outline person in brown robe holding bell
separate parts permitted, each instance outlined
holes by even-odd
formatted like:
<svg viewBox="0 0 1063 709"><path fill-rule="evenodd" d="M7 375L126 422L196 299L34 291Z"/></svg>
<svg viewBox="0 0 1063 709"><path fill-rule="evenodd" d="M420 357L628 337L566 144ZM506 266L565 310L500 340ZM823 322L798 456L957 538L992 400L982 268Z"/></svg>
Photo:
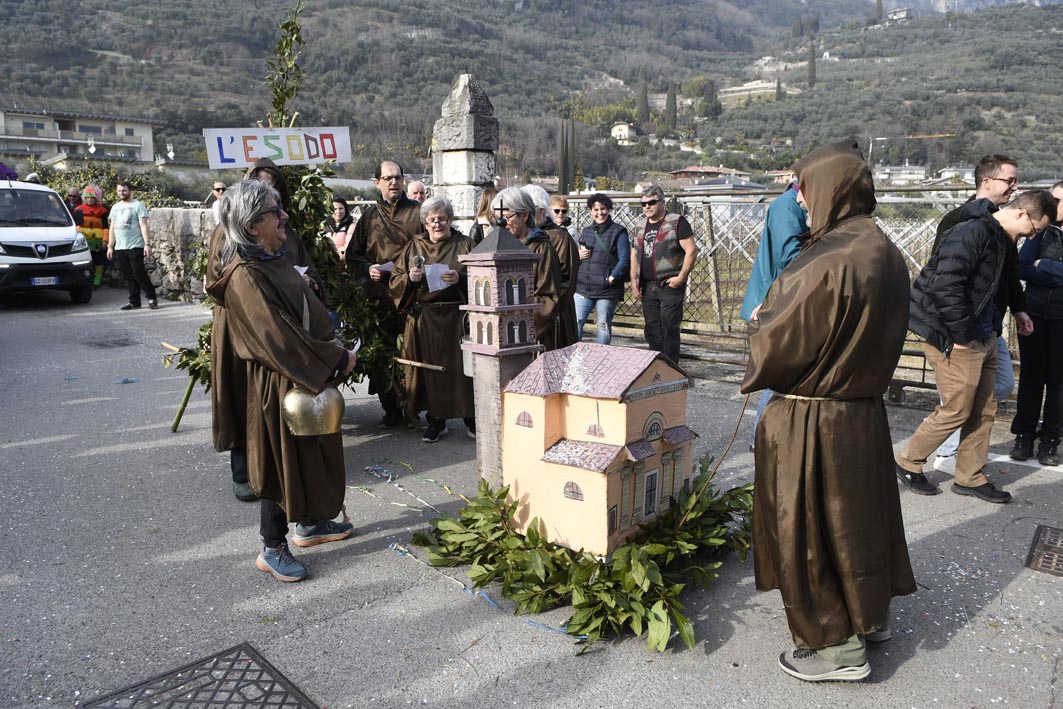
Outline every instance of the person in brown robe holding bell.
<svg viewBox="0 0 1063 709"><path fill-rule="evenodd" d="M741 390L747 393L769 388L777 393L765 409L756 431L753 524L756 587L763 591L780 589L795 647L780 656L779 665L786 673L807 681L863 679L870 674L865 641L887 640L890 598L916 591L905 538L886 410L882 399L898 361L907 329L909 275L899 251L869 217L876 204L870 170L852 141L819 148L796 163L800 201L810 214L811 236L798 257L783 271L766 296L757 321L750 324L750 358Z"/></svg>
<svg viewBox="0 0 1063 709"><path fill-rule="evenodd" d="M474 405L472 379L464 374L460 344L464 331L464 318L459 306L467 303L466 267L457 259L475 248L471 239L451 229L453 208L449 200L441 196L432 196L422 203L420 213L427 230L408 244L398 259L390 281L392 296L397 309L406 314L402 356L409 364L404 364L407 415L416 421L421 411L426 411L428 425L421 440L431 444L448 434L447 419L463 418L470 437L475 437ZM440 265L446 268L440 277L442 283L433 283L426 270Z"/></svg>
<svg viewBox="0 0 1063 709"><path fill-rule="evenodd" d="M282 209L277 191L262 181L244 180L228 190L220 210L226 241L220 258L225 268L207 290L225 312L228 339L236 356L245 363L246 391L246 443L250 489L262 500L260 526L263 544L255 565L282 581L300 581L308 575L305 568L289 551L286 540L289 520L297 521L293 542L302 547L345 539L354 532L349 521L333 522L342 509L345 490L345 468L337 415L333 420L335 430L294 434L281 415L286 396L296 385L316 396L355 367L356 355L337 342L329 313L285 255L287 213Z"/></svg>
<svg viewBox="0 0 1063 709"><path fill-rule="evenodd" d="M543 307L534 312L533 321L536 332L536 340L547 351L558 349L558 325L560 296L563 290L559 258L545 231L535 224L535 206L533 200L518 186L504 188L492 201L492 208L496 215L506 220L506 229L530 250L543 256L534 267L535 282L532 293Z"/></svg>
<svg viewBox="0 0 1063 709"><path fill-rule="evenodd" d="M235 354L229 340L224 307L215 300L213 308L212 328L210 341L211 374L212 428L214 448L219 452L229 451L234 496L240 501L252 502L258 499L248 484L247 455L245 442L246 420L246 365ZM323 300L326 290L305 246L285 221L284 227L286 234L284 256L292 265L305 268L304 278L317 297ZM226 264L224 260L225 242L224 229L219 223L211 234L208 244L208 261L205 278L207 292L221 276ZM259 159L248 172L246 177L264 182L277 189L282 209L285 203L285 194L279 187L284 185L283 172L269 159Z"/></svg>

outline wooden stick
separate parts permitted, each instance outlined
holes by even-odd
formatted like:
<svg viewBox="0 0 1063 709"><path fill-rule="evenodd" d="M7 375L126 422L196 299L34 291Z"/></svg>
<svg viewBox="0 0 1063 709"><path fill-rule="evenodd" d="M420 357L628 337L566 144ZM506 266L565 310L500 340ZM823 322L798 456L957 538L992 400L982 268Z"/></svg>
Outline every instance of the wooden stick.
<svg viewBox="0 0 1063 709"><path fill-rule="evenodd" d="M170 344L165 342L160 342L161 346L171 351L176 353L180 352L180 349Z"/></svg>
<svg viewBox="0 0 1063 709"><path fill-rule="evenodd" d="M442 366L419 362L401 358L396 358L395 361L401 364L427 369L434 371L445 372L446 368Z"/></svg>
<svg viewBox="0 0 1063 709"><path fill-rule="evenodd" d="M189 382L171 427L171 432L176 432L178 428L184 412L193 390L196 381L190 377Z"/></svg>

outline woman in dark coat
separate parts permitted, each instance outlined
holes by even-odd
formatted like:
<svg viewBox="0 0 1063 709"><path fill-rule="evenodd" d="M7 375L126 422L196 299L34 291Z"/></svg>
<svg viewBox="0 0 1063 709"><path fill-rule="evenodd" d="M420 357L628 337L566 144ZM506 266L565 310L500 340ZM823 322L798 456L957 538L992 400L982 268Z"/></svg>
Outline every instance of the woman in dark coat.
<svg viewBox="0 0 1063 709"><path fill-rule="evenodd" d="M295 437L282 419L281 406L286 394L297 384L316 395L355 366L356 354L337 343L329 313L285 255L287 214L280 205L279 195L270 185L254 180L244 180L228 190L220 208L225 245L219 261L224 266L207 291L225 311L227 337L237 358L244 363L246 410L246 443L250 488L262 499L260 529L264 542L255 564L281 581L299 581L306 577L306 568L290 554L286 541L289 520L297 522L293 542L302 547L348 538L354 532L351 523L331 521L341 511L346 487L341 434Z"/></svg>
<svg viewBox="0 0 1063 709"><path fill-rule="evenodd" d="M390 280L391 293L397 309L406 315L402 357L413 364L404 364L407 413L411 420L417 420L421 411L426 411L428 425L422 437L423 442L433 443L448 433L447 419L463 418L470 437L475 437L472 378L464 375L460 343L464 332L462 311L458 307L467 303L466 267L457 258L470 252L474 246L471 239L452 229L453 207L446 197L435 196L425 200L420 209L426 231L407 244L396 264ZM442 283L434 283L427 272L431 266L446 266L440 277Z"/></svg>
<svg viewBox="0 0 1063 709"><path fill-rule="evenodd" d="M785 672L804 680L859 680L869 675L864 639L887 640L890 598L916 591L905 540L887 416L882 399L900 355L907 329L909 276L901 254L869 216L876 205L870 170L852 144L821 147L798 162L799 196L811 217L811 236L802 252L774 282L750 331L750 358L742 389L743 393L769 388L776 392L757 427L755 449L754 558L757 589L781 592L796 649L783 653L778 663Z"/></svg>
<svg viewBox="0 0 1063 709"><path fill-rule="evenodd" d="M593 223L583 229L579 241L579 257L581 261L575 296L578 336L582 340L584 327L592 310L596 312L596 343L601 344L610 344L612 319L618 304L624 298L624 285L630 269L630 241L626 228L613 221L611 217L613 202L608 195L597 193L588 198L587 206L592 215Z"/></svg>

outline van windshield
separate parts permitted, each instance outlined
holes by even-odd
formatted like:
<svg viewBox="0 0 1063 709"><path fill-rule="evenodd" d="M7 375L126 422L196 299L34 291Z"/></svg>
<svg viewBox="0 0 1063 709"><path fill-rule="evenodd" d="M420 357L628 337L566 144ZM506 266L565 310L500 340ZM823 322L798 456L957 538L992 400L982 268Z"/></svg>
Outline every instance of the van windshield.
<svg viewBox="0 0 1063 709"><path fill-rule="evenodd" d="M10 228L22 226L68 226L73 224L71 217L64 204L56 193L32 190L11 189L13 190L0 190L0 228Z"/></svg>

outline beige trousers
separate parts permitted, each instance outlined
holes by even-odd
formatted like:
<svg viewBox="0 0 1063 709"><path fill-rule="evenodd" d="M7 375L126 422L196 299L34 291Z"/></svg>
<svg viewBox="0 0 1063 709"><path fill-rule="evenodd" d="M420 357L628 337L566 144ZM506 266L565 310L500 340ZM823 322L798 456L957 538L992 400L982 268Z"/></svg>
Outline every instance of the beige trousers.
<svg viewBox="0 0 1063 709"><path fill-rule="evenodd" d="M990 436L996 410L994 387L997 364L996 337L991 337L984 340L971 342L969 348L953 348L947 357L929 343L924 344L924 354L935 373L936 383L941 402L923 422L909 440L906 450L897 460L899 465L910 472L921 472L928 458L955 429L961 428L961 440L956 456L955 482L961 486L976 487L987 482L983 469L988 459Z"/></svg>

